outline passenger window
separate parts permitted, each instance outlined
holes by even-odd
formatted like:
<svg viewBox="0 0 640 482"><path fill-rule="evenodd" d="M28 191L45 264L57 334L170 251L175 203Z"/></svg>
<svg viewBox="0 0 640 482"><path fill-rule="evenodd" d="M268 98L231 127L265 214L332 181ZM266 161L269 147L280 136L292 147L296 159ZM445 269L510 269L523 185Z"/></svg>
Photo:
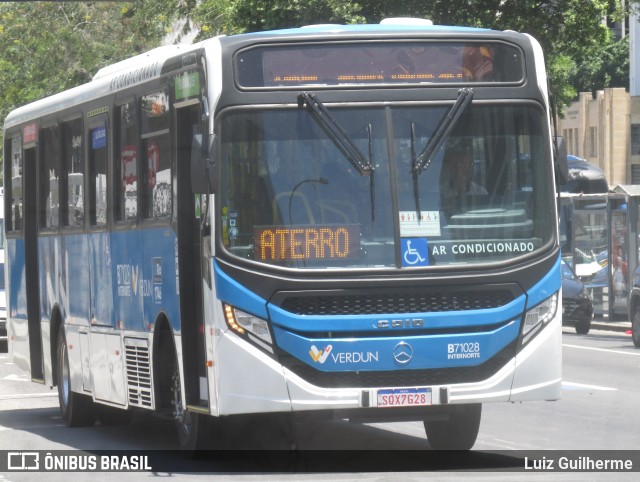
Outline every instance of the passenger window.
<svg viewBox="0 0 640 482"><path fill-rule="evenodd" d="M63 147L62 160L62 170L63 174L66 179L65 188L61 189L60 204L63 211L62 218L62 224L67 226L80 227L84 226L84 161L82 141L82 121L79 119L62 124Z"/></svg>
<svg viewBox="0 0 640 482"><path fill-rule="evenodd" d="M60 173L58 161L58 144L57 127L49 127L42 130L40 136L41 141L40 148L40 163L42 167L40 171L40 228L47 229L57 228L59 223L59 195Z"/></svg>
<svg viewBox="0 0 640 482"><path fill-rule="evenodd" d="M161 91L143 96L141 100L142 140L142 151L146 157L146 161L142 167L142 175L144 179L140 187L142 205L142 214L145 218L152 219L167 218L171 216L172 208L172 166L171 149L169 133L169 99L167 91Z"/></svg>
<svg viewBox="0 0 640 482"><path fill-rule="evenodd" d="M90 222L92 226L106 226L107 222L107 174L108 152L107 133L106 126L104 125L89 130L90 139L89 160L89 181L90 191L89 196Z"/></svg>
<svg viewBox="0 0 640 482"><path fill-rule="evenodd" d="M116 158L114 164L114 220L119 221L131 221L137 219L138 203L138 129L136 102L132 101L117 108L116 117L116 134L118 138L116 145Z"/></svg>
<svg viewBox="0 0 640 482"><path fill-rule="evenodd" d="M9 148L10 158L5 158L5 164L10 163L5 169L5 177L7 172L9 179L5 179L5 194L10 200L10 212L8 212L6 217L9 221L6 227L8 231L18 231L23 229L23 212L22 179L23 166L22 145L22 136L11 137Z"/></svg>

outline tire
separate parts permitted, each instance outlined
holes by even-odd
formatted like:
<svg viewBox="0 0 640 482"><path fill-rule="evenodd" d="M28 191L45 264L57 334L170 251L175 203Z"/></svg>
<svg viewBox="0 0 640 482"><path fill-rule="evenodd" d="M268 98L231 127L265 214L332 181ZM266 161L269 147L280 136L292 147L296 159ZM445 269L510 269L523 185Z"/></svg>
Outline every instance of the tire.
<svg viewBox="0 0 640 482"><path fill-rule="evenodd" d="M585 335L589 333L591 326L591 320L585 317L585 320L580 321L575 323L575 330L577 334Z"/></svg>
<svg viewBox="0 0 640 482"><path fill-rule="evenodd" d="M448 420L426 421L425 419L424 424L425 430L429 443L434 450L470 450L476 441L479 430L482 408L482 404L467 404L463 405L453 405L448 408Z"/></svg>
<svg viewBox="0 0 640 482"><path fill-rule="evenodd" d="M183 406L182 397L180 376L177 362L174 356L170 388L171 394L172 418L177 435L177 439L180 449L184 450L186 455L191 457L195 456L197 451L206 449L210 430L210 416L194 412Z"/></svg>
<svg viewBox="0 0 640 482"><path fill-rule="evenodd" d="M633 318L632 323L632 339L635 347L640 348L640 308L636 307Z"/></svg>
<svg viewBox="0 0 640 482"><path fill-rule="evenodd" d="M64 331L64 327L60 327L57 343L57 382L58 396L61 413L62 418L67 426L71 427L88 426L92 426L96 420L96 409L93 400L87 395L76 393L71 390L70 374L67 347Z"/></svg>

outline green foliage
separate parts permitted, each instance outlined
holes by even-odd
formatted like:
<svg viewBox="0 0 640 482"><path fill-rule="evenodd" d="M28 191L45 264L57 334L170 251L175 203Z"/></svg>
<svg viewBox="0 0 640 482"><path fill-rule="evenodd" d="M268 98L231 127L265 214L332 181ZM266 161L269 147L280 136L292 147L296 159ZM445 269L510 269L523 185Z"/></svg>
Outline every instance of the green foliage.
<svg viewBox="0 0 640 482"><path fill-rule="evenodd" d="M201 28L200 38L205 38L219 34L233 34L269 30L321 23L365 23L365 18L358 14L360 7L358 3L346 0L203 0L196 8L193 14L193 19L199 23Z"/></svg>
<svg viewBox="0 0 640 482"><path fill-rule="evenodd" d="M547 67L549 79L553 79L554 88L553 93L556 101L560 109L565 106L575 98L578 92L575 88L569 81L575 71L575 62L569 55L557 55L547 59Z"/></svg>
<svg viewBox="0 0 640 482"><path fill-rule="evenodd" d="M175 9L175 2L164 0L141 0L127 3L105 2L42 2L0 3L0 111L0 119L4 119L9 112L19 106L69 88L88 82L99 68L152 48L158 46L170 28L176 16L189 10L189 3L181 0L182 9Z"/></svg>
<svg viewBox="0 0 640 482"><path fill-rule="evenodd" d="M495 0L405 0L401 2L390 2L386 0L361 0L354 2L343 0L204 0L193 13L193 19L202 26L201 37L207 37L221 33L227 34L289 27L318 23L378 23L382 18L404 16L428 18L441 25L460 25L503 30L514 30L532 35L540 42L546 56L548 71L560 108L570 102L579 91L600 89L605 87L627 85L628 66L626 41L615 41L603 19L620 20L625 16L621 0L511 0L507 1ZM626 2L627 8L634 2Z"/></svg>
<svg viewBox="0 0 640 482"><path fill-rule="evenodd" d="M501 30L513 30L532 35L540 42L546 57L548 73L560 108L572 101L580 90L588 86L588 90L599 89L610 86L609 81L614 79L619 83L628 77L628 67L623 58L625 42L617 43L613 40L609 29L603 22L604 17L620 21L624 13L618 0L512 0L508 1L490 0L433 0L429 2L410 1L392 5L383 0L364 1L362 12L369 21L376 21L381 18L406 14L431 18L436 24L473 26ZM595 60L606 54L607 60ZM607 76L611 70L615 71L614 75Z"/></svg>
<svg viewBox="0 0 640 482"><path fill-rule="evenodd" d="M377 23L384 17L405 16L430 18L437 24L474 26L501 30L510 29L531 34L539 40L546 54L550 76L562 103L568 103L577 92L627 84L628 73L628 46L626 41L615 41L603 21L604 17L620 20L625 15L621 0L511 0L507 2L498 0L407 0L400 2L380 0L140 0L128 3L94 2L48 2L0 3L0 102L0 119L17 106L87 81L101 67L156 46L176 27L172 40L176 40L194 24L199 27L199 37L283 28L320 23ZM174 23L179 18L186 20L179 24ZM628 7L638 2L624 3Z"/></svg>
<svg viewBox="0 0 640 482"><path fill-rule="evenodd" d="M628 43L614 39L602 18L621 20L630 8L636 8L640 1L604 0L429 0L406 0L399 2L380 0L139 0L126 3L106 2L0 2L0 120L15 107L88 81L99 68L157 46L169 37L174 42L195 25L199 30L200 39L223 33L230 34L322 23L378 23L382 18L405 16L431 18L436 24L473 26L501 30L510 29L530 34L539 40L545 52L548 71L561 106L567 104L581 91L628 85Z"/></svg>
<svg viewBox="0 0 640 482"><path fill-rule="evenodd" d="M629 87L629 44L628 37L617 41L611 40L593 49L593 54L579 62L567 81L576 88L577 92L592 92L608 87Z"/></svg>

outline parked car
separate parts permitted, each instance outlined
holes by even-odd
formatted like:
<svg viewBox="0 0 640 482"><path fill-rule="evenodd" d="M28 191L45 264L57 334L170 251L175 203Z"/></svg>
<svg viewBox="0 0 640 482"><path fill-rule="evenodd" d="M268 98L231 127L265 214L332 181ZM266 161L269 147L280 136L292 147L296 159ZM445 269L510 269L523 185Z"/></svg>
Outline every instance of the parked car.
<svg viewBox="0 0 640 482"><path fill-rule="evenodd" d="M632 278L628 304L629 310L629 319L632 325L632 339L635 346L640 348L640 267L638 267L634 273Z"/></svg>
<svg viewBox="0 0 640 482"><path fill-rule="evenodd" d="M573 271L569 265L563 260L561 261L562 283L562 293L563 313L562 317L563 325L574 325L577 334L588 334L590 330L593 316L593 307L592 300L587 289Z"/></svg>
<svg viewBox="0 0 640 482"><path fill-rule="evenodd" d="M608 183L604 171L600 168L584 159L573 155L567 155L567 159L568 175L567 184L560 186L560 190L564 192L588 194L605 193L609 191Z"/></svg>

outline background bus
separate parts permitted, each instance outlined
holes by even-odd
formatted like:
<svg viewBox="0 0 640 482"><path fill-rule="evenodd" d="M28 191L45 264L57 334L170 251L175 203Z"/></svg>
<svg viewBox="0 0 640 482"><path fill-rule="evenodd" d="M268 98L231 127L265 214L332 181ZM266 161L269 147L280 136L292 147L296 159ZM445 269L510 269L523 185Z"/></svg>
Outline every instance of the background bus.
<svg viewBox="0 0 640 482"><path fill-rule="evenodd" d="M391 22L383 25L325 26L215 38L192 46L167 46L100 70L91 83L14 110L5 120L5 162L8 277L9 330L12 359L37 382L57 387L63 418L69 426L126 420L132 409L154 410L173 418L183 447L198 448L212 436L207 429L213 419L256 413L308 413L360 420L419 420L433 448L470 449L477 438L483 402L558 399L561 379L560 263L546 76L541 48L533 38L518 33Z"/></svg>

